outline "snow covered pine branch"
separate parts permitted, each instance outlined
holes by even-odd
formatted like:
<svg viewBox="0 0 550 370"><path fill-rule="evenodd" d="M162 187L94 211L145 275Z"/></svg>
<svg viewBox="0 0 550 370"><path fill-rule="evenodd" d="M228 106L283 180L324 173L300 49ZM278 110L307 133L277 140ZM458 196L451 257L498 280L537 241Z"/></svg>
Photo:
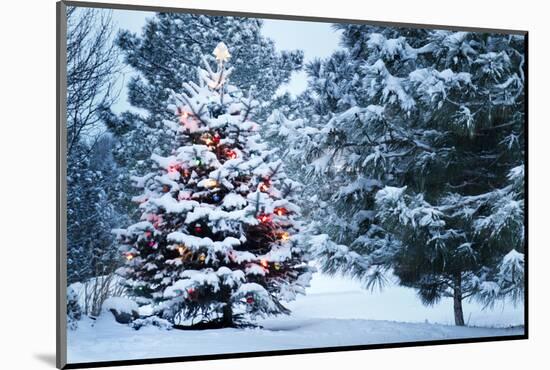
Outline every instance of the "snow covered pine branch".
<svg viewBox="0 0 550 370"><path fill-rule="evenodd" d="M305 215L314 221L311 232L326 235L312 238L313 250L324 272L344 274L359 279L372 288L386 282L383 273L393 273L401 285L416 289L423 304L431 305L448 296L453 297L456 325L465 325L462 303L463 299L476 299L490 305L502 299L523 300L524 200L524 133L525 113L523 36L340 24L335 26L342 32L341 41L343 48L324 60L315 60L307 65L308 89L292 104L272 113L268 121L270 134L276 137L285 156L303 174L297 180L310 184L307 197L301 205Z"/></svg>

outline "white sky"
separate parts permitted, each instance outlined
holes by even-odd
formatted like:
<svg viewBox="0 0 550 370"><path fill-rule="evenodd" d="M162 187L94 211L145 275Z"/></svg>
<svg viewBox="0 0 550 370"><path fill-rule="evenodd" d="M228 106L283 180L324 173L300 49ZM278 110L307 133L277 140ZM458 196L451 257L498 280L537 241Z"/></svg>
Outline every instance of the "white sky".
<svg viewBox="0 0 550 370"><path fill-rule="evenodd" d="M323 58L329 56L338 48L339 36L338 32L334 31L329 23L296 21L276 20L267 19L262 30L264 35L274 40L277 50L289 50L300 49L304 51L304 63L317 58ZM155 13L135 10L113 10L113 20L117 29L126 29L139 34L147 18L153 17ZM288 91L295 96L306 89L307 84L306 75L304 71L292 74L291 81L286 85L281 87L279 92ZM115 112L120 112L131 108L127 102L126 84L133 72L130 67L125 67L123 78L119 82L121 86L121 93L118 102L112 107Z"/></svg>

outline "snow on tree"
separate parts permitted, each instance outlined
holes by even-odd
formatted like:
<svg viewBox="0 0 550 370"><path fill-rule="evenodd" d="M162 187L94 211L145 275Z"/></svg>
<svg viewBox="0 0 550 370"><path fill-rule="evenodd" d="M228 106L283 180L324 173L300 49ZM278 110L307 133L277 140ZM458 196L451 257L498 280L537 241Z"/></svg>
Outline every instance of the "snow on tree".
<svg viewBox="0 0 550 370"><path fill-rule="evenodd" d="M104 107L113 103L116 97L112 90L119 68L118 56L116 46L110 42L113 31L111 13L89 8L67 7L67 104L66 119L67 143L66 147L67 161L67 283L83 282L92 277L112 272L114 263L118 262L117 253L111 229L123 219L122 212L114 206L118 191L118 169L110 153L112 140L102 132L100 113Z"/></svg>
<svg viewBox="0 0 550 370"><path fill-rule="evenodd" d="M150 166L151 153L165 155L171 151L171 132L161 123L167 119L171 119L171 112L166 109L165 103L172 91L179 91L183 83L195 79L195 68L202 63L201 56L211 51L222 40L232 45L234 50L232 61L235 70L232 76L232 84L245 91L255 85L255 97L261 103L256 109L256 117L262 117L270 111L269 102L280 85L289 81L292 72L302 68L303 51L277 51L274 42L262 35L263 20L241 17L213 16L168 12L158 13L147 21L140 36L125 30L118 35L117 42L125 58L125 62L137 72L128 83L128 99L133 108L119 115L109 111L104 112L103 117L107 125L119 140L119 144L115 153L119 165L126 167L131 175L143 174ZM128 192L132 190L129 179L124 179L128 185Z"/></svg>
<svg viewBox="0 0 550 370"><path fill-rule="evenodd" d="M305 251L300 241L299 207L294 204L293 197L300 185L286 177L281 160L276 160L258 134L259 125L251 120L257 101L252 98L252 91L246 97L240 89L228 83L234 72L234 68L226 68L229 52L224 43L219 43L214 52L218 64L215 71L203 57L205 69L199 69L199 83L185 83L181 94L172 93L170 108L177 118L163 122L175 135L177 147L169 156L152 155L155 171L134 180L145 192L135 198L142 213L140 221L126 229L117 230L127 262L118 272L126 278L128 287L140 304L152 304L155 315L174 324L198 318L217 327L225 327L242 323L246 316L250 317L290 313L281 302L293 300L309 284L312 268L308 266Z"/></svg>
<svg viewBox="0 0 550 370"><path fill-rule="evenodd" d="M270 118L272 132L282 139L288 158L305 167L311 190L322 206L310 213L317 220L313 231L328 233L327 237L318 236L311 241L324 270L331 273L342 272L361 279L369 286L384 282L384 272L393 271L402 284L417 289L423 303L432 304L444 296L454 297L455 323L463 326L462 300L471 297L489 302L506 297L521 299L523 294L522 257L524 246L524 220L523 181L525 103L524 94L524 36L450 31L376 27L365 25L337 25L342 31L343 49L324 61L315 61L307 66L310 91L302 96L310 108L289 119L276 111Z"/></svg>
<svg viewBox="0 0 550 370"><path fill-rule="evenodd" d="M67 184L67 273L68 283L83 282L93 277L112 273L119 263L118 253L115 239L111 232L112 228L128 219L113 205L120 194L117 179L120 173L110 153L112 142L109 137L105 136L96 140L96 143L92 146L85 142L81 142L74 145L72 152L68 159Z"/></svg>

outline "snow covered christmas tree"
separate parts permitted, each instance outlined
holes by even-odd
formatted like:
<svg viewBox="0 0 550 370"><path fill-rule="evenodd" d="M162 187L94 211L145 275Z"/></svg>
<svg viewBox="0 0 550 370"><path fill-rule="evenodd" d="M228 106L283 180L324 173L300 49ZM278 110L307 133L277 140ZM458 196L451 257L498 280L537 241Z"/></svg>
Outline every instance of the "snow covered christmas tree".
<svg viewBox="0 0 550 370"><path fill-rule="evenodd" d="M175 324L198 320L213 327L226 327L240 324L247 317L281 314L290 312L281 302L293 300L309 284L312 268L308 266L305 251L300 247L298 209L291 199L300 185L286 177L280 160L271 160L272 153L260 140L259 125L250 120L256 103L251 92L246 96L238 89L228 83L233 68L225 68L231 53L222 42L213 51L218 65L215 71L204 57L205 69L199 69L199 84L191 82L183 85L184 93L172 95L170 108L177 116L177 120L164 122L174 133L178 146L170 156L152 155L156 168L146 176L134 179L144 189L143 194L135 198L142 212L141 221L117 232L127 262L118 271L125 279L131 293L141 305L151 304L155 315Z"/></svg>

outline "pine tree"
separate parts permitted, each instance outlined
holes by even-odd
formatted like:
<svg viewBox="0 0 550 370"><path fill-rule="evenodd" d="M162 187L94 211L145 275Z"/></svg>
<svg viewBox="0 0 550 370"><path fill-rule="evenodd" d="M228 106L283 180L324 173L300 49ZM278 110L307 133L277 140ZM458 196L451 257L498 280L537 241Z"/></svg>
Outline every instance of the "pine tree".
<svg viewBox="0 0 550 370"><path fill-rule="evenodd" d="M144 190L143 194L135 198L142 212L141 221L118 232L127 262L119 271L126 279L131 292L141 304L152 304L156 315L175 324L198 318L215 326L224 327L241 323L245 315L254 316L290 313L281 302L291 300L308 285L311 274L299 236L300 224L297 220L299 209L291 199L300 185L287 178L280 160L271 160L272 153L260 140L258 133L259 125L251 120L256 101L228 82L234 68L226 68L229 52L221 42L215 49L217 69L212 70L207 60L202 58L206 69L200 69L200 83L184 83L184 93L171 96L171 108L178 118L163 122L175 135L177 147L167 158L153 153L155 171L136 180Z"/></svg>
<svg viewBox="0 0 550 370"><path fill-rule="evenodd" d="M262 20L251 18L202 15L170 12L158 13L146 23L140 36L126 31L120 33L116 41L124 56L125 61L137 74L128 82L128 99L133 108L119 115L107 110L103 111L103 118L110 130L120 140L115 154L119 165L127 168L130 174L135 175L145 172L149 168L151 154L167 155L171 149L171 132L162 124L163 120L171 119L171 112L167 110L165 103L173 91L179 91L183 83L194 80L196 75L196 67L202 63L201 55L208 53L222 40L231 44L235 50L232 61L235 71L232 76L232 84L242 89L246 90L255 85L255 97L261 103L256 109L256 116L262 119L270 108L270 100L280 85L289 81L292 72L302 68L303 52L299 50L277 52L273 41L262 35ZM129 179L125 179L128 191L132 190Z"/></svg>
<svg viewBox="0 0 550 370"><path fill-rule="evenodd" d="M69 284L76 282L84 282L93 277L105 275L113 272L119 264L116 242L111 230L126 219L114 205L120 193L117 181L120 172L110 154L111 144L110 137L106 136L100 139L92 146L84 141L74 144L72 152L68 159L67 190L67 278Z"/></svg>
<svg viewBox="0 0 550 370"><path fill-rule="evenodd" d="M371 286L384 282L384 271L393 271L402 284L416 289L423 303L431 305L447 295L454 298L455 324L464 325L462 301L467 298L477 298L488 304L506 297L521 299L523 292L524 205L523 198L524 125L525 113L524 86L524 36L397 28L382 28L363 25L341 25L344 50L323 61L317 61L309 65L310 87L316 93L310 110L301 116L306 119L289 120L274 113L271 122L283 129L281 136L287 138L285 145L297 154L304 147L311 174L323 180L312 182L318 186L316 192L327 204L322 220L327 223L328 235L319 235L311 240L326 272L345 272L361 279Z"/></svg>

